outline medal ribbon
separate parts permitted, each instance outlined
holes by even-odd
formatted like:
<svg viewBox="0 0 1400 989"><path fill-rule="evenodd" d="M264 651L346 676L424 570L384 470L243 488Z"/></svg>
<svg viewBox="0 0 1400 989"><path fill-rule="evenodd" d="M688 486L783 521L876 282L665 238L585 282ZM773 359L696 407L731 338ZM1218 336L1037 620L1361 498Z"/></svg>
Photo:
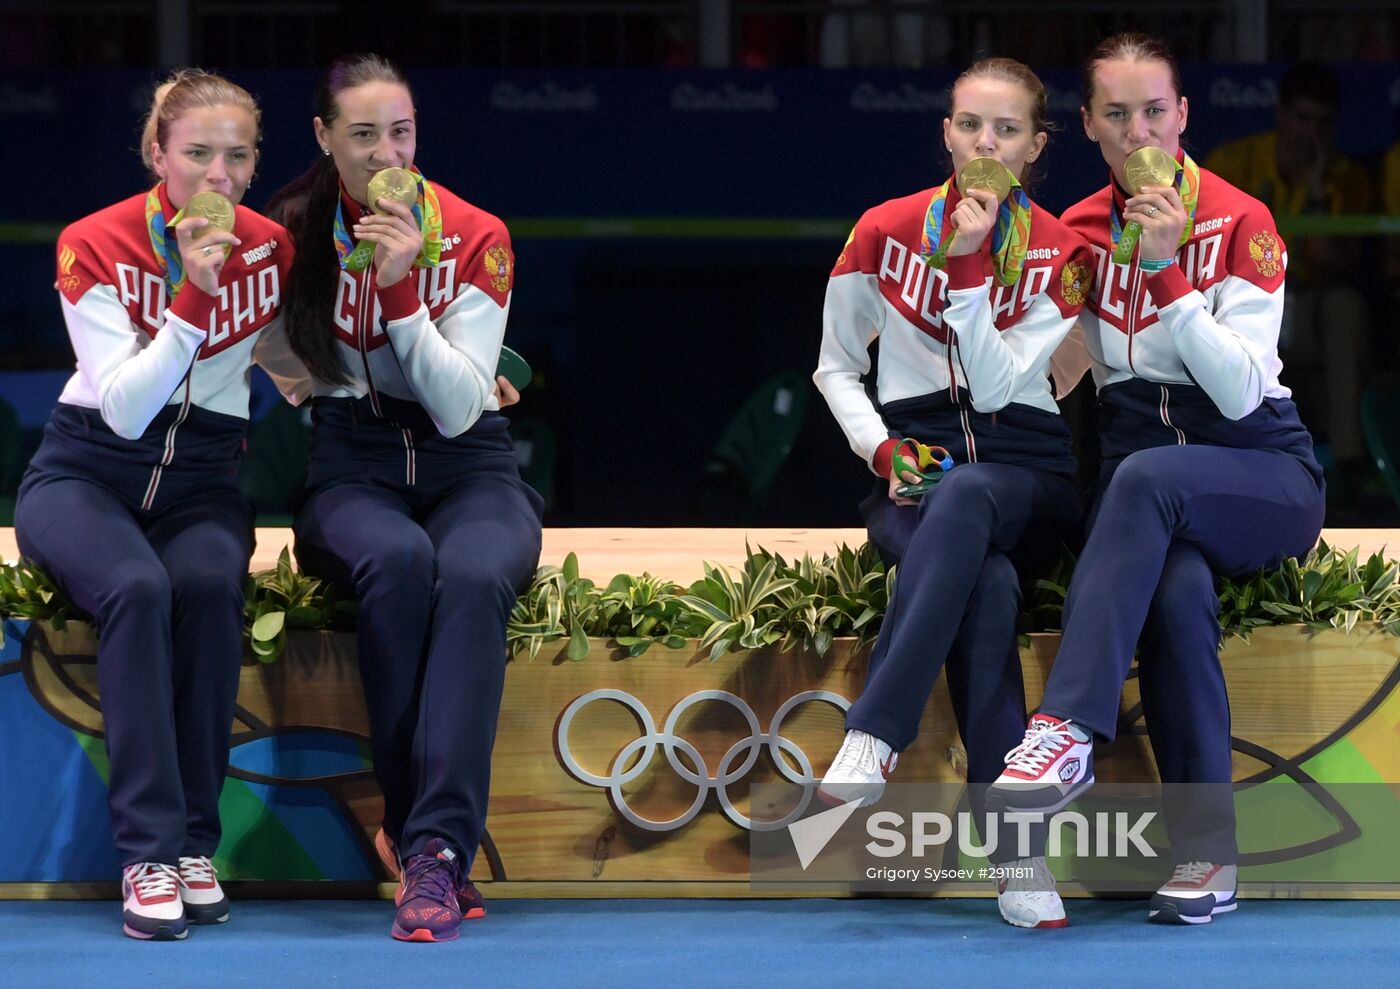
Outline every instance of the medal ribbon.
<svg viewBox="0 0 1400 989"><path fill-rule="evenodd" d="M1029 199L1019 182L1013 176L1009 196L998 208L991 244L995 283L1004 286L1013 285L1019 280L1029 243L1031 228L1031 208ZM955 231L949 223L947 232L943 233L943 222L947 196L954 180L950 179L936 190L927 210L920 247L920 255L927 264L940 270L945 267Z"/></svg>
<svg viewBox="0 0 1400 989"><path fill-rule="evenodd" d="M159 192L159 184L148 192L145 205L146 224L156 262L167 285L172 302L186 282L186 278L175 232L175 227L183 217L183 209L167 222L164 217Z"/></svg>
<svg viewBox="0 0 1400 989"><path fill-rule="evenodd" d="M1189 219L1181 234L1178 250L1188 242L1194 228L1200 192L1200 169L1191 157L1183 152L1183 160L1178 164L1174 184L1178 190ZM1124 232L1117 206L1110 197L1110 219L1112 243L1114 247L1113 258L1114 263L1128 263L1136 246L1137 236L1131 236L1127 245L1120 245ZM1138 224L1137 235L1142 233ZM1126 251L1119 248L1126 247Z"/></svg>
<svg viewBox="0 0 1400 989"><path fill-rule="evenodd" d="M442 213L436 192L416 167L411 170L418 180L418 199L411 209L423 236L423 246L414 262L415 267L434 267L439 263L442 249ZM337 204L333 232L334 244L340 266L344 270L357 273L366 269L372 261L376 245L367 241L358 243L350 237L344 216L344 197Z"/></svg>

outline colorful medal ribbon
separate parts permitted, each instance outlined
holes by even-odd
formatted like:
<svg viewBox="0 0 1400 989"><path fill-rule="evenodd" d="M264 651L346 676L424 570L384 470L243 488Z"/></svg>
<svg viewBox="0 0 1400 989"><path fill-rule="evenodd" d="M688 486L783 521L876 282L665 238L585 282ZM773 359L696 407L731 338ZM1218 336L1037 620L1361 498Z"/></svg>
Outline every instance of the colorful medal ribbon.
<svg viewBox="0 0 1400 989"><path fill-rule="evenodd" d="M1175 183L1189 218L1181 234L1178 250L1189 242L1195 223L1200 191L1200 169L1191 157L1183 152L1183 160L1178 164ZM1123 228L1116 204L1110 196L1110 217L1112 242L1114 249L1113 261L1117 263L1126 263L1131 260L1131 252L1137 246L1135 241L1129 248L1128 257L1121 257L1118 250L1123 233Z"/></svg>
<svg viewBox="0 0 1400 989"><path fill-rule="evenodd" d="M164 217L159 193L160 183L148 192L145 205L146 224L156 262L167 285L172 302L186 282L186 278L175 232L175 227L183 217L183 209L167 222Z"/></svg>
<svg viewBox="0 0 1400 989"><path fill-rule="evenodd" d="M442 216L437 194L431 185L416 168L410 169L418 179L419 196L411 211L423 236L423 248L413 262L415 267L434 267L439 263L442 249ZM350 237L344 217L344 201L342 196L337 205L333 229L334 243L340 266L344 270L357 273L366 269L372 261L376 244L368 242L357 243Z"/></svg>
<svg viewBox="0 0 1400 989"><path fill-rule="evenodd" d="M996 283L1003 286L1014 285L1019 280L1029 243L1031 228L1031 203L1019 182L1013 176L1009 195L998 209L991 245ZM947 195L954 182L951 178L936 190L927 210L919 252L925 262L934 268L942 269L946 266L948 254L955 232L950 223L946 235L942 229Z"/></svg>

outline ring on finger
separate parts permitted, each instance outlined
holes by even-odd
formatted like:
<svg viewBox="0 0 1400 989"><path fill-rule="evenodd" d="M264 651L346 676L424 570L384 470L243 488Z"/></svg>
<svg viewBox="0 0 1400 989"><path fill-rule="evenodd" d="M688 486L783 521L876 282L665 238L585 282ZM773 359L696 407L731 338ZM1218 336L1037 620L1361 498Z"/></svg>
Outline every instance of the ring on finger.
<svg viewBox="0 0 1400 989"><path fill-rule="evenodd" d="M1155 205L1153 206L1149 206L1147 210L1147 214L1154 217L1159 210Z"/></svg>
<svg viewBox="0 0 1400 989"><path fill-rule="evenodd" d="M202 249L202 253L207 256L213 251L213 246L206 246Z"/></svg>

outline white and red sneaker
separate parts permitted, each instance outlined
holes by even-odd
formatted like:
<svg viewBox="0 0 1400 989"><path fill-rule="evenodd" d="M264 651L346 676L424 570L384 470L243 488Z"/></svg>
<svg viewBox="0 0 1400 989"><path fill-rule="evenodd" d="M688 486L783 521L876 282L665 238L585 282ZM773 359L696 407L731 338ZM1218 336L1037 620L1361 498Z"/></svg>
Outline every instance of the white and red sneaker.
<svg viewBox="0 0 1400 989"><path fill-rule="evenodd" d="M1004 759L1007 767L986 793L989 803L1011 810L1050 813L1058 811L1094 783L1092 763L1093 743L1092 735L1072 722L1041 714L1032 717L1021 743L1007 753Z"/></svg>
<svg viewBox="0 0 1400 989"><path fill-rule="evenodd" d="M1005 874L997 883L999 908L1002 918L1013 926L1030 929L1053 929L1069 926L1062 900L1056 890L1056 880L1042 856L1015 860L995 866Z"/></svg>
<svg viewBox="0 0 1400 989"><path fill-rule="evenodd" d="M818 788L817 795L823 802L836 806L860 799L862 808L878 801L883 794L886 779L894 771L898 756L888 744L869 734L858 730L847 731L842 745Z"/></svg>
<svg viewBox="0 0 1400 989"><path fill-rule="evenodd" d="M162 863L144 862L127 866L122 870L123 932L130 937L143 940L169 940L186 938L188 931L184 907L180 894L180 880L177 868Z"/></svg>
<svg viewBox="0 0 1400 989"><path fill-rule="evenodd" d="M214 924L227 922L230 914L229 901L217 879L217 873L209 858L204 856L190 857L181 856L179 862L180 896L184 904L186 918L193 924Z"/></svg>
<svg viewBox="0 0 1400 989"><path fill-rule="evenodd" d="M1150 902L1149 920L1160 923L1193 925L1209 923L1214 915L1236 910L1237 866L1197 861L1176 865L1170 880L1155 893Z"/></svg>

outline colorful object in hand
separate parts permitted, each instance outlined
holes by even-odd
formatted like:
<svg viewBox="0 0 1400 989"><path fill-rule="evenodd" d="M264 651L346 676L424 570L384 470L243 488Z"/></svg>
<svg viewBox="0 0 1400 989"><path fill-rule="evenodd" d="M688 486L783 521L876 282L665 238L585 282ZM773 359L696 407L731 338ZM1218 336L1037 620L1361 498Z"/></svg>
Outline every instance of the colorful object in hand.
<svg viewBox="0 0 1400 989"><path fill-rule="evenodd" d="M442 215L437 195L431 184L416 169L411 170L418 180L419 196L411 210L423 236L423 247L414 262L414 267L434 267L439 263L442 247ZM369 266L373 258L376 245L368 241L357 243L350 237L344 216L344 198L337 204L333 232L335 248L341 269L351 272L361 272Z"/></svg>
<svg viewBox="0 0 1400 989"><path fill-rule="evenodd" d="M928 446L906 437L896 447L891 460L893 476L901 478L906 474L915 474L921 479L918 483L903 483L896 488L896 494L902 497L917 498L933 488L955 464L949 452L941 446ZM913 463L902 453L907 447L916 451ZM934 467L937 472L929 472Z"/></svg>
<svg viewBox="0 0 1400 989"><path fill-rule="evenodd" d="M1031 202L1019 183L1012 175L1010 192L998 208L991 244L995 281L1002 286L1013 285L1019 280L1029 243L1031 228ZM954 180L949 179L936 190L927 210L919 253L926 263L941 270L947 263L948 253L956 232L950 224L944 231L944 215L947 197Z"/></svg>

